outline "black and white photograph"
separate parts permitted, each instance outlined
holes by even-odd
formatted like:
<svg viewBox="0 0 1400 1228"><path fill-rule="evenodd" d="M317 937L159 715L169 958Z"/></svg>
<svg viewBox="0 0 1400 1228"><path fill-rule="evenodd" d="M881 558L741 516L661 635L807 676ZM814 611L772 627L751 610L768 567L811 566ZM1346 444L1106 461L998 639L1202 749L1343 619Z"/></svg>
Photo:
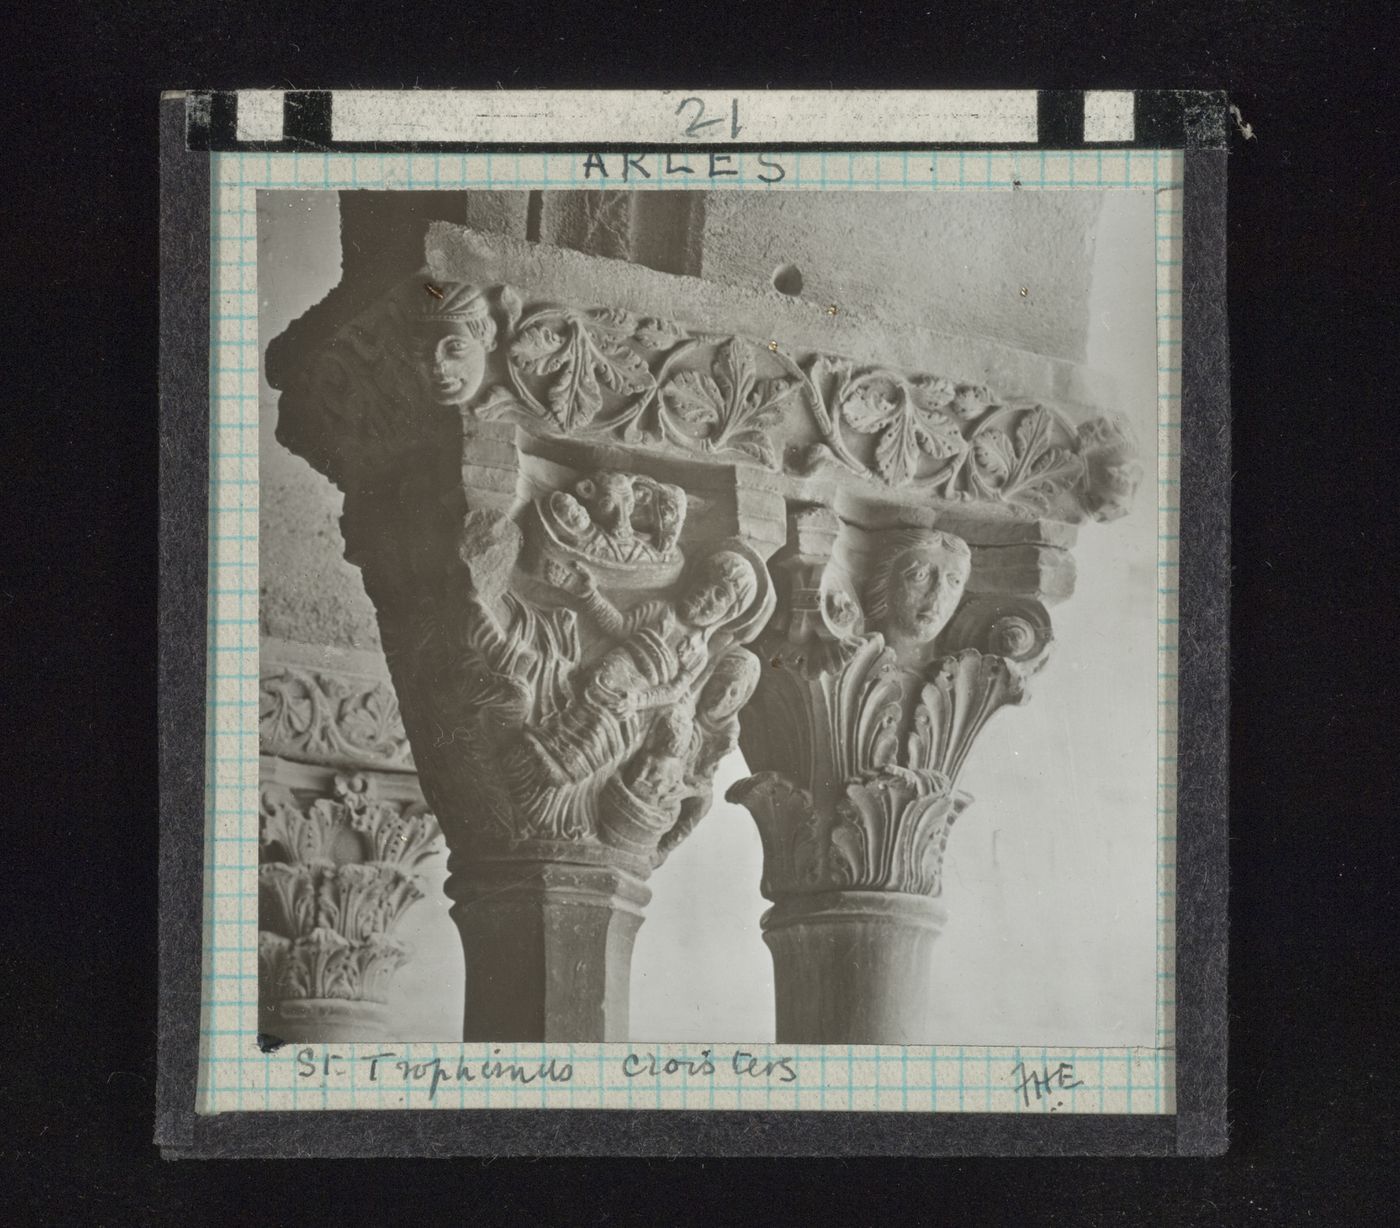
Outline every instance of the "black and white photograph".
<svg viewBox="0 0 1400 1228"><path fill-rule="evenodd" d="M630 1044L932 1045L1170 1048L1171 986L1163 986L1162 874L1175 776L1162 648L1170 628L1169 457L1159 441L1159 214L1172 199L1150 185L1071 190L777 191L754 190L632 190L646 161L598 157L587 188L256 191L258 776L258 1030L276 1042L620 1042Z"/></svg>

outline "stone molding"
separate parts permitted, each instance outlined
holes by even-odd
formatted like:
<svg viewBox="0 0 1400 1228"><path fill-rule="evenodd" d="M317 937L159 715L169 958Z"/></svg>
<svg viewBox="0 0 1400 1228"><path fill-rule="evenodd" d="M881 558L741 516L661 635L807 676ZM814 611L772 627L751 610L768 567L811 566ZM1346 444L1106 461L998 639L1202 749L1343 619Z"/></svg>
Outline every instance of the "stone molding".
<svg viewBox="0 0 1400 1228"><path fill-rule="evenodd" d="M326 650L265 638L260 645L259 733L261 752L288 760L348 769L398 771L413 771L412 751L400 717L398 701L382 660L371 654Z"/></svg>
<svg viewBox="0 0 1400 1228"><path fill-rule="evenodd" d="M631 299L660 301L677 315L645 314L645 307L592 306L554 300L497 278L499 269L527 274L590 259L551 249L548 265L538 248L473 233L437 223L429 232L429 265L352 322L287 386L277 436L344 489L378 486L412 452L444 446L473 423L507 419L536 434L663 451L690 458L756 466L785 478L785 491L797 495L813 483L853 482L881 499L961 510L971 503L991 519L1110 519L1125 512L1143 472L1125 427L1117 416L1089 415L1073 399L1076 367L970 340L958 347L926 336L924 348L961 366L904 367L842 355L841 342L859 343L858 330L843 322L814 330L803 306L624 265L612 280L639 282ZM1013 392L984 376L988 369L1016 384L1042 386L1060 397ZM779 325L823 336L795 342ZM676 302L689 289L699 302ZM459 279L469 269L481 280Z"/></svg>

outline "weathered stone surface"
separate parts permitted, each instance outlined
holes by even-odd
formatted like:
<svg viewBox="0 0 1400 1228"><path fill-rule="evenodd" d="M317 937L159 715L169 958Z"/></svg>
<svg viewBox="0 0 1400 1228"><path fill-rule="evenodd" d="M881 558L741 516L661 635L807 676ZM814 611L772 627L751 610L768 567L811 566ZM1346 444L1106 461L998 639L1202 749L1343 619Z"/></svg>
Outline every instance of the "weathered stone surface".
<svg viewBox="0 0 1400 1228"><path fill-rule="evenodd" d="M466 966L465 1041L511 1039L628 1041L631 951L650 893L638 875L613 865L556 860L514 860L479 860L450 881L454 917L461 933Z"/></svg>
<svg viewBox="0 0 1400 1228"><path fill-rule="evenodd" d="M698 275L701 262L702 229L707 197L702 193L588 190L541 192L539 237L544 243L602 257L632 261L663 272ZM471 222L474 229L485 231L496 229Z"/></svg>
<svg viewBox="0 0 1400 1228"><path fill-rule="evenodd" d="M803 298L878 318L894 328L916 324L953 333L995 337L1023 349L1080 362L1085 358L1090 259L1099 200L1089 193L992 191L941 194L937 212L911 205L910 194L889 191L841 192L709 193L703 216L704 277L767 292L779 267L799 270ZM966 170L970 182L976 182L981 171L973 163ZM928 168L911 155L910 172ZM839 161L831 166L834 181L844 173Z"/></svg>
<svg viewBox="0 0 1400 1228"><path fill-rule="evenodd" d="M775 961L776 1033L787 1044L925 1044L935 1005L930 996L928 972L945 918L940 902L926 897L878 891L841 890L787 898L765 915L764 936Z"/></svg>
<svg viewBox="0 0 1400 1228"><path fill-rule="evenodd" d="M408 771L413 767L411 749L399 714L398 703L381 654L348 650L328 645L315 646L265 638L260 645L259 735L261 753L288 760L357 770L374 769Z"/></svg>
<svg viewBox="0 0 1400 1228"><path fill-rule="evenodd" d="M952 825L972 799L954 784L982 726L1002 705L1024 701L1027 681L1044 662L1051 642L1048 616L1034 594L968 595L974 555L959 537L928 528L857 529L825 509L803 509L792 515L788 547L773 560L780 591L778 614L754 646L768 664L742 721L741 746L754 775L734 786L727 796L752 811L764 843L763 894L775 903L762 922L775 963L779 1040L910 1044L927 1024L928 952L939 925L944 855Z"/></svg>
<svg viewBox="0 0 1400 1228"><path fill-rule="evenodd" d="M362 570L423 790L453 849L451 893L467 959L466 1034L472 1038L593 1040L626 1036L626 967L652 869L708 810L714 765L738 741L754 775L731 792L754 812L765 846L766 931L778 970L780 1038L904 1039L925 1011L918 986L933 931L948 830L969 800L954 784L980 729L1001 705L1021 702L1052 641L1044 604L1070 595L1074 523L1122 515L1143 472L1122 424L1089 406L1100 388L1080 367L984 341L888 327L804 304L437 224L428 229L426 265L285 374L277 437L344 490L345 556ZM853 952L863 953L860 976L838 974Z"/></svg>

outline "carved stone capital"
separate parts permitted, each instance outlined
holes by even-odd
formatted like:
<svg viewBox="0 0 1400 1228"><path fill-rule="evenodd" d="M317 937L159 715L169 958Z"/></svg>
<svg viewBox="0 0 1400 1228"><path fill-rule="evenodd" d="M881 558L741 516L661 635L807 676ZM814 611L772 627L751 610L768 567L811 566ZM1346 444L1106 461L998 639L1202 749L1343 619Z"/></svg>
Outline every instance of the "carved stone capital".
<svg viewBox="0 0 1400 1228"><path fill-rule="evenodd" d="M942 925L942 877L950 830L972 799L954 786L984 723L1001 707L1025 701L1028 681L1046 660L1051 640L1049 618L1037 597L1003 591L1015 569L983 568L981 592L970 592L980 558L1009 547L972 547L952 532L904 524L870 529L841 520L828 510L803 509L791 517L788 548L774 557L780 592L779 612L755 647L768 664L742 721L741 746L754 775L733 785L727 797L748 807L759 827L764 853L763 894L775 903L762 920L777 976L780 1040L907 1043L919 1039L929 1017L926 990L929 947Z"/></svg>
<svg viewBox="0 0 1400 1228"><path fill-rule="evenodd" d="M1052 632L1044 608L1033 596L967 594L977 563L967 543L950 533L916 526L864 531L824 511L803 510L792 518L789 548L775 559L783 599L777 616L755 646L769 665L744 716L741 745L755 776L736 785L729 796L751 808L763 833L766 855L765 894L775 901L794 893L839 889L896 891L937 897L948 830L970 799L953 788L976 735L996 709L1025 700L1027 680L1046 660Z"/></svg>
<svg viewBox="0 0 1400 1228"><path fill-rule="evenodd" d="M435 819L420 805L380 800L370 777L337 775L330 796L299 796L284 784L264 783L260 800L259 936L262 1030L286 1039L382 1039L389 983L411 952L393 934L402 915L424 895L415 870L431 853L441 837Z"/></svg>
<svg viewBox="0 0 1400 1228"><path fill-rule="evenodd" d="M756 813L768 852L764 889L780 905L834 891L932 901L939 889L946 832L968 800L953 785L978 729L999 706L1019 701L1051 638L1045 607L1072 592L1075 524L1122 514L1142 471L1092 376L1077 367L982 340L919 332L617 263L434 224L423 268L298 361L282 350L268 378L281 388L277 437L345 492L342 533L373 602L413 765L453 851L451 892L469 959L490 961L488 934L518 901L544 954L514 964L534 988L508 987L511 963L490 964L493 993L523 1004L507 1017L473 1005L469 974L466 1034L525 1040L549 1033L548 978L587 945L585 998L603 1004L579 1041L626 1034L609 958L625 960L649 873L709 809L715 764L738 743L756 776L737 792ZM349 698L297 673L264 687L271 741L331 747L351 736L393 756L388 709L373 691ZM573 907L598 909L597 943L572 938L556 919ZM488 907L473 884L499 873L505 898ZM539 901L521 883L545 866Z"/></svg>

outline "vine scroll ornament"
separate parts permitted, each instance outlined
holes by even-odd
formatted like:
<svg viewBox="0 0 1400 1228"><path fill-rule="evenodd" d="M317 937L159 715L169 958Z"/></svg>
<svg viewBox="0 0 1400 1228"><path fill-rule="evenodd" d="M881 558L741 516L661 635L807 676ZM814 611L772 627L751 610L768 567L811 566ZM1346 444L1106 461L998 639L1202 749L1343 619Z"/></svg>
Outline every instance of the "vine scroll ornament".
<svg viewBox="0 0 1400 1228"><path fill-rule="evenodd" d="M1124 424L1114 417L1092 418L1078 426L1058 407L943 375L900 371L815 351L788 354L780 345L736 334L712 333L614 307L580 308L545 302L523 307L522 293L511 286L427 282L420 278L347 327L301 378L297 411L279 424L279 437L341 484L374 481L364 469L372 451L381 463L448 438L453 410L468 420L510 419L542 435L620 443L758 467L797 478L832 471L931 506L981 505L1020 519L1049 515L1069 521L1117 516L1129 505L1143 472ZM341 443L332 451L323 443L331 428Z"/></svg>

